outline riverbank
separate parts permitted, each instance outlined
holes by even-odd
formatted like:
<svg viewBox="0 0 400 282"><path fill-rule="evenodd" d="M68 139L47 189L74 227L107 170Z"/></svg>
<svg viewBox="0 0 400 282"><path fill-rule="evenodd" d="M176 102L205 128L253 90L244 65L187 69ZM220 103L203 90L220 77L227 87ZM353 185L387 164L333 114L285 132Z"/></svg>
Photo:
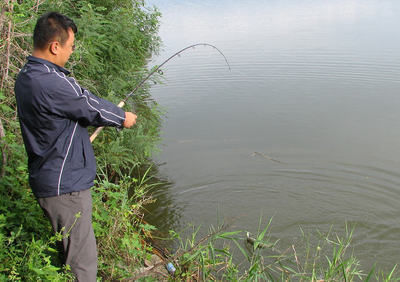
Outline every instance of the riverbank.
<svg viewBox="0 0 400 282"><path fill-rule="evenodd" d="M210 227L209 232L206 236L198 237L200 227L194 227L191 235L183 237L171 230L170 236L180 245L175 252L164 263L168 262L174 265L175 271L170 273L169 280L178 281L309 281L396 281L400 280L400 275L397 265L393 265L392 269L384 272L375 266L369 270L363 267L354 252L352 245L352 239L354 228L345 225L345 235L339 235L333 229L325 233L314 231L318 234L319 240L310 240L311 234L301 233L302 241L288 246L279 246L279 240L273 240L269 234L272 220L270 219L265 228L260 230L258 234L251 235L244 231L230 231L229 225L223 224L217 227ZM148 268L145 273L151 275L153 268Z"/></svg>
<svg viewBox="0 0 400 282"><path fill-rule="evenodd" d="M148 72L146 65L148 58L157 52L160 42L158 31L160 13L155 9L147 7L144 1L121 0L117 3L104 1L78 1L52 0L41 1L26 0L22 1L5 1L1 2L0 27L1 32L0 45L1 74L0 101L0 147L1 151L0 172L0 280L47 281L71 281L71 276L67 268L61 264L56 246L61 234L53 235L50 225L31 192L28 182L27 159L16 114L16 105L13 88L16 76L32 49L32 31L38 17L46 11L58 11L71 17L79 28L75 38L76 47L66 67L81 84L95 94L117 104L145 77ZM99 277L107 281L132 276L150 254L151 247L143 242L146 234L154 228L142 221L141 205L149 200L145 195L149 187L141 170L149 164L148 158L155 149L159 136L160 114L156 104L150 101L146 86L139 89L125 107L130 111L135 110L139 117L135 129L118 132L113 129L105 129L93 144L97 159L98 176L93 190L93 222L99 250Z"/></svg>

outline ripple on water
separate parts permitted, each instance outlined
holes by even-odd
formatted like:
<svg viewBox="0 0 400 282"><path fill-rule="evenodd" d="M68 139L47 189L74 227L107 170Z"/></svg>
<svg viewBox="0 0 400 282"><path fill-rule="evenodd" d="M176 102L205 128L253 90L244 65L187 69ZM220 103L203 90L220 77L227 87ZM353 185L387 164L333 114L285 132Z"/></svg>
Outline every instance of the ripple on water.
<svg viewBox="0 0 400 282"><path fill-rule="evenodd" d="M283 50L279 52L266 52L262 56L250 50L240 50L240 53L230 54L230 63L233 69L229 72L222 57L211 50L200 49L194 51L188 56L168 65L164 70L166 79L171 76L174 80L168 80L168 87L185 87L189 83L198 83L197 87L207 89L210 81L217 82L224 82L225 87L231 83L257 83L264 84L271 80L281 79L306 80L332 80L344 85L351 83L353 88L360 84L380 85L384 83L400 83L399 75L400 67L399 60L394 60L397 54L389 55L385 53L384 56L380 54L371 57L370 53L363 54L355 53L336 52L329 50Z"/></svg>

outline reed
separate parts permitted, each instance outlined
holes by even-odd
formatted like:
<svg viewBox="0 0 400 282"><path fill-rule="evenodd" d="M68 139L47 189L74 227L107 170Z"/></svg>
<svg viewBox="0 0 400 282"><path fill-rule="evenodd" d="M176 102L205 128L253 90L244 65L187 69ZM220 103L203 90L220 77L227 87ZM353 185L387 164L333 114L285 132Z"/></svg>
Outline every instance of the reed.
<svg viewBox="0 0 400 282"><path fill-rule="evenodd" d="M305 246L299 253L294 244L282 250L278 248L278 240L273 240L269 233L271 220L252 238L243 231L226 231L227 225L222 225L216 228L212 227L207 235L198 240L199 228L193 228L190 238L184 239L176 232L171 232L171 236L178 242L179 247L175 254L172 258L177 270L171 280L179 281L183 280L190 281L399 281L400 277L395 265L390 273L384 273L373 268L366 273L362 268L360 262L354 254L351 245L354 229L346 225L344 235L339 235L331 229L327 233L317 232L319 240L310 242L310 237L301 230L301 245Z"/></svg>

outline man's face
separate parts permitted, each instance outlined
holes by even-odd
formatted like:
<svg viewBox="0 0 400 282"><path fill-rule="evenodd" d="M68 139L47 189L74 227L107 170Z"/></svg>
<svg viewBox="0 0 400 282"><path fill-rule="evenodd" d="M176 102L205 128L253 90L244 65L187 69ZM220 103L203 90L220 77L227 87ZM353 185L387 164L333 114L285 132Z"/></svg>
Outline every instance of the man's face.
<svg viewBox="0 0 400 282"><path fill-rule="evenodd" d="M75 38L74 33L71 28L68 31L68 38L64 44L64 45L59 44L59 51L57 55L57 64L60 66L64 67L65 65L69 59L74 49L74 42Z"/></svg>

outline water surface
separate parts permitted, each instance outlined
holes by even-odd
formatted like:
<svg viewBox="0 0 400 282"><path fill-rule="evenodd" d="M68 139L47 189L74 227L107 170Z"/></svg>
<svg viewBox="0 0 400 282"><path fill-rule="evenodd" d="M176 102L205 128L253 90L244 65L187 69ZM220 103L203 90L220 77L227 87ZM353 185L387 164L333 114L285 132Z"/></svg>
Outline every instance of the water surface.
<svg viewBox="0 0 400 282"><path fill-rule="evenodd" d="M307 231L328 230L332 225L335 231L344 232L345 222L356 227L353 243L355 253L366 270L376 261L380 267L388 269L400 261L399 243L400 233L400 34L400 1L357 0L327 1L323 0L245 1L224 0L220 1L154 1L148 2L157 5L163 14L160 35L163 41L163 50L151 64L158 64L178 50L196 42L207 42L215 45L223 51L233 69L229 71L222 56L212 48L200 47L188 51L168 64L164 69L164 84L152 87L151 92L160 105L167 110L163 130L162 153L157 156L157 161L167 164L159 167L160 176L171 182L154 194L161 199L152 213L154 224L163 230L184 228L189 222L206 228L220 219L234 218L234 228L256 232L261 215L266 223L272 216L271 236L282 239L280 243L285 249L300 237L300 228Z"/></svg>

